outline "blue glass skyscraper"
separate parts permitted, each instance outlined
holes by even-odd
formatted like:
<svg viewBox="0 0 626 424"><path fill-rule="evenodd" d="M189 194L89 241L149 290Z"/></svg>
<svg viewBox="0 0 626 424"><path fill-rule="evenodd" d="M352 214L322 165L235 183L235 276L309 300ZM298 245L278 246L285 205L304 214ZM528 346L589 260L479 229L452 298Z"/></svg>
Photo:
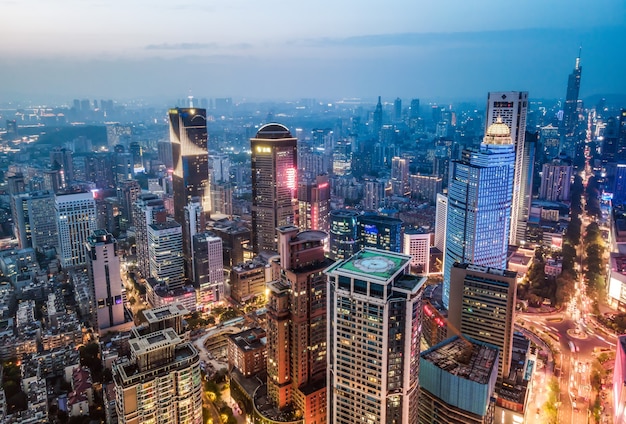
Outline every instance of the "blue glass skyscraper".
<svg viewBox="0 0 626 424"><path fill-rule="evenodd" d="M455 262L465 262L502 269L506 269L506 262L509 236L515 161L515 149L509 127L499 119L495 123L489 126L483 141L478 150L464 150L461 159L451 162L448 201L445 256L444 262L443 303L448 308L450 296L450 270Z"/></svg>

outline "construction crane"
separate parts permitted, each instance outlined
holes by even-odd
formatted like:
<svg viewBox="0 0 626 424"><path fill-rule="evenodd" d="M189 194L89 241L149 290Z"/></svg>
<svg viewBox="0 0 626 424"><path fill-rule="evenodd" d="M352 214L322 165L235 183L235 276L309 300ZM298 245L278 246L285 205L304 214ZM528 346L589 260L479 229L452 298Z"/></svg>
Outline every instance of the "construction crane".
<svg viewBox="0 0 626 424"><path fill-rule="evenodd" d="M426 315L431 316L435 315L434 322L441 327L445 326L455 334L464 344L464 348L462 353L458 360L461 363L468 364L472 356L474 346L461 332L458 328L457 328L432 305L429 300L423 300L423 310Z"/></svg>

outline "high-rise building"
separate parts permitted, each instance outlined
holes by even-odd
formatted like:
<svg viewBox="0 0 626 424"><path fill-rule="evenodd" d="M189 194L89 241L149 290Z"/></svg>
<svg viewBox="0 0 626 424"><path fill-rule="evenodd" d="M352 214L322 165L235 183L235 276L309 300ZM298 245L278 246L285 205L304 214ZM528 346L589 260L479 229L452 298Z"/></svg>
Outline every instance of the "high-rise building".
<svg viewBox="0 0 626 424"><path fill-rule="evenodd" d="M463 334L472 338L498 347L500 354L500 359L498 369L498 378L509 380L509 374L513 343L515 304L516 306L516 272L464 263L465 264L455 264L451 271L451 293L448 311L448 321Z"/></svg>
<svg viewBox="0 0 626 424"><path fill-rule="evenodd" d="M139 194L136 201L132 205L132 218L135 229L137 264L138 269L143 277L146 278L150 276L150 262L148 252L148 226L155 223L165 223L167 215L163 200L153 194Z"/></svg>
<svg viewBox="0 0 626 424"><path fill-rule="evenodd" d="M88 253L87 268L91 286L93 306L93 315L95 319L95 327L100 333L104 330L124 323L124 309L122 295L122 282L120 270L120 260L117 254L117 246L116 241L111 234L104 230L94 230L87 240L86 246Z"/></svg>
<svg viewBox="0 0 626 424"><path fill-rule="evenodd" d="M224 300L224 264L222 248L223 243L221 238L216 236L210 232L203 232L193 235L193 280L199 292L197 301L199 305L199 309L209 309L216 303Z"/></svg>
<svg viewBox="0 0 626 424"><path fill-rule="evenodd" d="M515 153L513 196L511 210L511 221L509 239L510 244L519 245L525 238L526 223L528 219L530 200L532 193L532 188L528 183L528 178L524 178L529 168L529 158L525 153L525 139L528 96L528 92L489 92L488 97L486 127L486 134L490 126L500 119L509 129Z"/></svg>
<svg viewBox="0 0 626 424"><path fill-rule="evenodd" d="M578 123L578 99L581 81L582 67L580 64L580 51L579 55L576 59L574 68L572 72L568 77L566 96L563 113L562 130L563 128L562 136L569 137L575 133Z"/></svg>
<svg viewBox="0 0 626 424"><path fill-rule="evenodd" d="M409 187L411 196L419 200L428 202L431 204L436 204L437 196L442 192L443 186L443 178L435 175L423 175L417 174L409 176Z"/></svg>
<svg viewBox="0 0 626 424"><path fill-rule="evenodd" d="M174 303L158 308L144 311L148 324L132 330L129 342L131 360L117 362L112 368L116 397L116 407L119 424L137 424L142 423L165 424L203 424L202 403L202 385L199 353L191 342L185 342L181 332L183 315L190 313L181 304Z"/></svg>
<svg viewBox="0 0 626 424"><path fill-rule="evenodd" d="M457 336L437 344L420 355L420 382L419 422L437 424L459 423L470 424L488 424L494 422L494 394L498 373L498 347L467 338Z"/></svg>
<svg viewBox="0 0 626 424"><path fill-rule="evenodd" d="M22 193L11 196L12 215L15 235L18 241L18 245L20 249L31 247L41 251L45 248L56 247L58 243L57 226L55 220L49 218L55 215L54 202L54 194L50 191L35 191L37 192Z"/></svg>
<svg viewBox="0 0 626 424"><path fill-rule="evenodd" d="M173 221L167 221L162 223L154 223L147 226L148 244L148 254L150 269L150 276L154 278L158 282L165 285L168 290L172 291L183 287L184 283L184 261L182 253L183 242L181 225Z"/></svg>
<svg viewBox="0 0 626 424"><path fill-rule="evenodd" d="M379 137L381 129L382 129L383 117L383 113L381 100L381 96L378 96L378 102L377 102L373 116L373 129L374 135L377 139Z"/></svg>
<svg viewBox="0 0 626 424"><path fill-rule="evenodd" d="M382 423L418 424L418 386L422 297L425 278L409 275L410 256L372 249L364 249L352 257L333 265L324 272L328 275L328 372L327 376L328 392L328 422L333 424Z"/></svg>
<svg viewBox="0 0 626 424"><path fill-rule="evenodd" d="M406 196L410 194L409 179L409 161L405 158L397 157L393 157L391 165L391 191L393 196Z"/></svg>
<svg viewBox="0 0 626 424"><path fill-rule="evenodd" d="M572 182L573 167L570 160L565 157L561 157L555 159L549 163L545 163L542 169L540 190L538 198L551 201L567 201L570 197L570 189Z"/></svg>
<svg viewBox="0 0 626 424"><path fill-rule="evenodd" d="M408 230L404 232L403 241L403 248L402 253L411 256L411 270L416 273L421 274L428 274L429 272L431 236L433 234L418 230Z"/></svg>
<svg viewBox="0 0 626 424"><path fill-rule="evenodd" d="M394 102L394 121L399 123L402 119L402 101L400 98L396 98Z"/></svg>
<svg viewBox="0 0 626 424"><path fill-rule="evenodd" d="M96 230L96 206L94 197L91 192L85 192L83 193L59 194L55 195L55 208L57 225L58 243L58 254L61 266L67 268L85 265L87 260L86 242L93 231Z"/></svg>
<svg viewBox="0 0 626 424"><path fill-rule="evenodd" d="M400 253L402 248L403 223L400 219L372 213L365 213L357 217L358 227L358 232L357 232L360 248L372 248Z"/></svg>
<svg viewBox="0 0 626 424"><path fill-rule="evenodd" d="M298 188L299 223L302 230L318 230L328 232L329 228L330 200L330 187L329 180L327 175L320 175L315 178L315 181L308 181L299 183Z"/></svg>
<svg viewBox="0 0 626 424"><path fill-rule="evenodd" d="M252 155L251 161L252 167L252 243L254 251L258 253L265 251L277 251L277 243L276 228L283 226L297 224L297 199L296 195L297 187L297 141L285 126L271 122L260 128L255 137L250 139Z"/></svg>
<svg viewBox="0 0 626 424"><path fill-rule="evenodd" d="M330 257L336 260L341 260L346 259L354 255L359 249L358 225L357 220L359 213L353 210L348 210L339 209L330 211Z"/></svg>
<svg viewBox="0 0 626 424"><path fill-rule="evenodd" d="M445 244L447 228L447 219L448 197L442 193L438 193L436 202L435 223L435 228L434 245L441 253L445 252Z"/></svg>
<svg viewBox="0 0 626 424"><path fill-rule="evenodd" d="M411 101L409 115L411 119L415 119L419 118L419 111L420 103L419 99L412 99Z"/></svg>
<svg viewBox="0 0 626 424"><path fill-rule="evenodd" d="M443 304L447 308L450 298L450 271L455 262L467 262L502 269L506 268L508 245L508 238L512 212L512 196L514 176L515 152L508 126L500 121L490 126L478 150L464 150L461 160L453 161L451 165L446 226L443 291L442 298Z"/></svg>
<svg viewBox="0 0 626 424"><path fill-rule="evenodd" d="M141 193L141 188L137 180L127 180L117 184L116 189L119 206L120 223L120 227L125 230L128 226L133 225L133 205Z"/></svg>
<svg viewBox="0 0 626 424"><path fill-rule="evenodd" d="M280 263L272 266L280 266L280 279L268 284L269 291L267 321L267 393L273 404L279 408L293 407L306 422L317 423L326 423L326 371L327 365L326 312L326 279L323 271L333 262L324 256L324 243L328 235L321 231L301 231L295 226L278 227Z"/></svg>
<svg viewBox="0 0 626 424"><path fill-rule="evenodd" d="M184 207L190 202L193 197L199 197L204 213L208 215L211 211L210 186L208 160L206 110L194 108L175 108L169 110L170 134L170 140L172 149L173 169L172 181L174 204L174 219L181 224L185 222ZM190 236L185 230L183 239L190 240ZM185 250L185 255L189 258L189 252Z"/></svg>
<svg viewBox="0 0 626 424"><path fill-rule="evenodd" d="M50 153L50 158L51 168L54 170L59 170L61 175L62 187L66 187L70 182L74 180L73 162L72 159L73 152L70 150L65 148L55 147Z"/></svg>

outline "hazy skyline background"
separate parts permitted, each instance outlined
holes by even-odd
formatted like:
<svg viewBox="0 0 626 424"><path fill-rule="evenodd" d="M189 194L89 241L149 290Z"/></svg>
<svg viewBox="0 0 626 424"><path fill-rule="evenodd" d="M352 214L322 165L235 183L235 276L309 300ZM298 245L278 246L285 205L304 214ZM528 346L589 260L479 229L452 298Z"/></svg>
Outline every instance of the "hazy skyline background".
<svg viewBox="0 0 626 424"><path fill-rule="evenodd" d="M626 94L626 3L622 0L571 1L563 0L529 0L522 2L447 0L443 2L409 1L321 1L303 3L280 0L257 1L229 0L190 0L181 2L158 0L29 0L0 0L0 101L29 99L41 101L74 98L157 99L182 98L190 92L197 97L226 97L256 99L295 99L307 96L320 99L399 97L451 99L483 99L489 90L526 90L534 98L564 98L567 79L582 44L582 97L598 94Z"/></svg>

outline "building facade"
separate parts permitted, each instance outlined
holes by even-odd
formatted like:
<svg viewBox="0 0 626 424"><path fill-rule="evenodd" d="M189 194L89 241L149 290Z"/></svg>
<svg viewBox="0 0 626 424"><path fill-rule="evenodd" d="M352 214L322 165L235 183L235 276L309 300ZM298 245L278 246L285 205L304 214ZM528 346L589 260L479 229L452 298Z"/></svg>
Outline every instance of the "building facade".
<svg viewBox="0 0 626 424"><path fill-rule="evenodd" d="M193 236L193 247L192 251L193 259L193 279L198 291L198 299L199 309L209 309L217 303L224 300L224 267L222 247L222 239L209 232L203 232Z"/></svg>
<svg viewBox="0 0 626 424"><path fill-rule="evenodd" d="M150 270L150 276L156 279L160 283L165 285L168 290L175 290L183 287L184 281L184 261L182 253L182 229L180 224L172 221L162 223L150 224L148 227L148 255Z"/></svg>
<svg viewBox="0 0 626 424"><path fill-rule="evenodd" d="M80 266L85 265L87 260L86 242L93 231L96 230L96 204L92 192L86 192L84 193L58 194L55 197L55 208L57 224L58 244L58 254L61 266L65 268Z"/></svg>
<svg viewBox="0 0 626 424"><path fill-rule="evenodd" d="M450 305L448 311L448 319L451 324L460 330L462 334L472 338L498 347L500 358L498 369L498 375L499 379L509 380L509 374L513 341L516 295L516 273L511 271L474 265L465 263L455 265L452 269Z"/></svg>
<svg viewBox="0 0 626 424"><path fill-rule="evenodd" d="M326 370L327 364L326 313L326 279L323 271L333 262L324 256L324 245L328 234L320 231L306 231L300 232L297 226L287 226L278 228L280 262L272 265L280 268L280 279L268 284L269 293L267 319L267 393L273 404L279 408L293 407L300 412L305 422L326 423Z"/></svg>
<svg viewBox="0 0 626 424"><path fill-rule="evenodd" d="M489 127L500 119L509 129L515 153L513 195L511 209L511 221L509 239L510 244L519 245L525 238L526 224L528 217L532 187L528 183L529 178L528 173L530 159L525 152L525 139L528 96L528 92L489 92L488 97L486 127L485 134L489 132Z"/></svg>
<svg viewBox="0 0 626 424"><path fill-rule="evenodd" d="M206 115L206 110L197 108L175 108L169 110L170 136L172 150L173 166L172 182L174 205L174 216L176 221L182 225L185 221L184 207L195 197L200 198L200 203L205 214L209 214L211 210L210 188L208 158ZM190 241L191 237L183 227L184 239ZM185 256L189 258L189 252L185 250ZM185 245L185 249L191 246Z"/></svg>
<svg viewBox="0 0 626 424"><path fill-rule="evenodd" d="M364 249L352 257L333 265L325 271L328 277L328 376L328 422L336 424L377 423L418 423L418 387L422 294L425 278L409 275L410 257L406 255L374 249Z"/></svg>
<svg viewBox="0 0 626 424"><path fill-rule="evenodd" d="M447 308L450 298L450 272L455 262L464 262L504 269L506 265L512 208L512 197L514 177L515 153L508 126L501 122L490 125L483 142L478 150L464 150L462 159L453 161L451 165L445 240L443 305Z"/></svg>
<svg viewBox="0 0 626 424"><path fill-rule="evenodd" d="M96 327L99 332L124 323L124 310L122 290L122 282L120 270L120 260L117 254L117 243L111 234L104 230L96 230L91 235L86 243L88 254L87 268L93 295L93 304Z"/></svg>

